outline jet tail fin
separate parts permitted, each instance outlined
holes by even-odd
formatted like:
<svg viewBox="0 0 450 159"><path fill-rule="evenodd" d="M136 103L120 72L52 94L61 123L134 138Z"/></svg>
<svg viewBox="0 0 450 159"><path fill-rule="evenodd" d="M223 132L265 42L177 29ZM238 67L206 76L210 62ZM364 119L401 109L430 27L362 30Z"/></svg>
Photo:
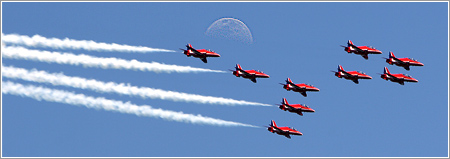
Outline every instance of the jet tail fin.
<svg viewBox="0 0 450 159"><path fill-rule="evenodd" d="M242 70L241 66L238 64L237 63L235 68L238 69Z"/></svg>
<svg viewBox="0 0 450 159"><path fill-rule="evenodd" d="M287 77L286 82L285 88L288 89L289 89L290 86L291 88L291 84L292 82L290 78L288 78Z"/></svg>
<svg viewBox="0 0 450 159"><path fill-rule="evenodd" d="M338 65L338 69L339 73L340 71L344 71L343 67L340 65Z"/></svg>
<svg viewBox="0 0 450 159"><path fill-rule="evenodd" d="M287 78L286 82L292 83L291 79L289 78Z"/></svg>
<svg viewBox="0 0 450 159"><path fill-rule="evenodd" d="M388 71L387 67L384 67L384 74L390 74L389 69Z"/></svg>
<svg viewBox="0 0 450 159"><path fill-rule="evenodd" d="M189 43L186 45L187 50L189 50L193 49L192 45Z"/></svg>
<svg viewBox="0 0 450 159"><path fill-rule="evenodd" d="M350 40L349 39L347 43L349 47L350 46L353 45L353 42Z"/></svg>
<svg viewBox="0 0 450 159"><path fill-rule="evenodd" d="M282 104L286 105L290 105L289 104L285 98L282 98Z"/></svg>
<svg viewBox="0 0 450 159"><path fill-rule="evenodd" d="M394 56L393 52L389 52L389 58L395 58L395 54Z"/></svg>
<svg viewBox="0 0 450 159"><path fill-rule="evenodd" d="M277 126L274 120L271 120L271 122L270 126L273 127L277 127Z"/></svg>

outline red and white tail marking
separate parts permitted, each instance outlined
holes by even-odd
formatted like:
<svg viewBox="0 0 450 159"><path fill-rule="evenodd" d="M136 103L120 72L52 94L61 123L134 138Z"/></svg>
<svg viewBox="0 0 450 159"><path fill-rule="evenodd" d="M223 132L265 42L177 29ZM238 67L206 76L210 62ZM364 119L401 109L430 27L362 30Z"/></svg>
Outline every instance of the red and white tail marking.
<svg viewBox="0 0 450 159"><path fill-rule="evenodd" d="M241 69L242 69L240 65L238 64L236 64L236 68Z"/></svg>
<svg viewBox="0 0 450 159"><path fill-rule="evenodd" d="M188 44L189 47L193 48L191 44Z"/></svg>
<svg viewBox="0 0 450 159"><path fill-rule="evenodd" d="M292 82L290 78L287 78L286 87L285 87L288 91L290 89L291 85Z"/></svg>
<svg viewBox="0 0 450 159"><path fill-rule="evenodd" d="M390 74L389 69L388 71L387 67L384 67L384 74Z"/></svg>
<svg viewBox="0 0 450 159"><path fill-rule="evenodd" d="M348 40L348 44L351 45L349 44L353 45L352 41L350 40Z"/></svg>
<svg viewBox="0 0 450 159"><path fill-rule="evenodd" d="M285 98L284 99L283 97L282 102L284 105L289 105L289 104Z"/></svg>
<svg viewBox="0 0 450 159"><path fill-rule="evenodd" d="M344 71L343 67L340 65L338 65L338 69L339 73L340 71Z"/></svg>
<svg viewBox="0 0 450 159"><path fill-rule="evenodd" d="M270 126L273 127L277 127L276 122L275 124L274 120L271 120L271 122Z"/></svg>
<svg viewBox="0 0 450 159"><path fill-rule="evenodd" d="M389 52L389 58L392 58L396 56L392 53L394 52Z"/></svg>

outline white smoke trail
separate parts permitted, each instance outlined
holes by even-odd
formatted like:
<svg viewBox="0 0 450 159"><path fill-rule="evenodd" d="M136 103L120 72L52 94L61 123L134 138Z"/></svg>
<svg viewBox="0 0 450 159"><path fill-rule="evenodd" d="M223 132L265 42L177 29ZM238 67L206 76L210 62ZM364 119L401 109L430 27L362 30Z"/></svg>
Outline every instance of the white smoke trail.
<svg viewBox="0 0 450 159"><path fill-rule="evenodd" d="M205 96L195 94L191 94L164 90L145 87L130 86L129 84L109 82L105 82L99 81L92 79L87 79L79 77L75 77L67 76L61 73L49 73L45 71L39 71L35 69L30 71L25 69L7 66L2 66L1 72L3 77L18 79L35 82L45 83L49 83L53 85L59 85L77 88L94 90L94 91L106 93L115 93L132 96L138 96L144 98L155 98L159 99L176 101L191 102L206 104L238 105L254 105L269 106L271 105L254 102L250 102L241 100L236 100L228 98Z"/></svg>
<svg viewBox="0 0 450 159"><path fill-rule="evenodd" d="M134 46L126 45L111 43L100 43L90 40L75 40L67 38L62 40L57 38L49 38L43 37L39 35L35 35L31 37L25 35L11 34L6 34L6 35L2 33L2 42L15 44L20 45L24 45L32 47L49 47L55 49L82 49L92 51L107 51L130 52L137 52L141 53L152 52L176 52L171 50L152 48L141 46Z"/></svg>
<svg viewBox="0 0 450 159"><path fill-rule="evenodd" d="M4 81L2 87L2 93L7 94L29 97L39 101L43 100L51 102L56 102L80 106L81 105L90 108L104 109L104 110L130 114L134 114L138 116L142 116L160 118L171 121L190 123L195 124L205 124L219 126L234 126L257 127L252 125L212 118L199 115L187 114L182 112L178 112L160 109L152 108L151 106L145 105L140 106L129 103L131 102L126 102L111 100L100 97L94 98L96 97L87 96L83 94L77 94L61 90L52 89L30 85L27 86L9 81Z"/></svg>
<svg viewBox="0 0 450 159"><path fill-rule="evenodd" d="M159 73L160 72L170 73L175 72L179 73L200 72L208 72L225 73L225 71L215 70L186 66L170 65L153 62L149 63L145 62L141 62L133 59L132 61L122 59L114 58L103 58L86 55L83 54L77 55L69 53L52 52L48 51L32 50L21 47L4 46L1 51L4 58L21 59L38 61L52 63L64 64L77 65L81 65L85 67L94 67L106 69L123 69L130 70L151 71Z"/></svg>

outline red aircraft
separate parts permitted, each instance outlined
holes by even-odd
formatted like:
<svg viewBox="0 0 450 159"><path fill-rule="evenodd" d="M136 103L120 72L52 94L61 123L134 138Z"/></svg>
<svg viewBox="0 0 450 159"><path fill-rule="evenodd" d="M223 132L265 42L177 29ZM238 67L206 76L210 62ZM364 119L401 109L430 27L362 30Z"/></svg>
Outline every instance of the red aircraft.
<svg viewBox="0 0 450 159"><path fill-rule="evenodd" d="M384 67L384 74L381 74L381 78L382 78L386 80L391 80L392 82L396 82L402 85L404 85L404 82L417 82L419 81L415 79L409 75L405 74L391 74L387 68L388 67Z"/></svg>
<svg viewBox="0 0 450 159"><path fill-rule="evenodd" d="M355 83L357 84L359 83L358 79L371 79L373 78L367 75L363 72L359 71L344 71L343 67L340 65L338 65L338 72L333 71L331 72L335 72L335 76L339 77L340 78L344 77L346 79L351 80Z"/></svg>
<svg viewBox="0 0 450 159"><path fill-rule="evenodd" d="M269 78L270 76L266 74L261 71L257 70L243 70L239 64L236 64L235 71L231 70L229 71L233 71L233 76L234 74L237 78L238 77L242 76L243 78L247 78L251 80L252 82L257 83L256 78Z"/></svg>
<svg viewBox="0 0 450 159"><path fill-rule="evenodd" d="M381 51L374 48L375 47L367 46L355 46L350 39L349 41L348 39L347 47L345 46L340 45L346 49L343 49L349 53L352 53L360 55L367 60L368 58L368 54L382 54L382 52Z"/></svg>
<svg viewBox="0 0 450 159"><path fill-rule="evenodd" d="M389 58L385 58L387 63L389 63L391 65L395 64L395 65L403 67L407 70L409 71L410 69L409 65L410 66L424 66L424 64L412 58L396 58L393 53L394 52L389 52Z"/></svg>
<svg viewBox="0 0 450 159"><path fill-rule="evenodd" d="M282 87L288 91L292 90L292 91L301 93L304 97L307 97L306 91L320 91L320 90L312 85L308 84L303 84L305 83L300 84L296 84L292 83L291 79L287 77L286 84L279 83L282 85L285 85Z"/></svg>
<svg viewBox="0 0 450 159"><path fill-rule="evenodd" d="M280 109L285 111L288 110L290 112L296 113L300 115L301 116L303 116L303 113L301 112L314 112L316 111L312 109L306 105L302 104L289 104L285 98L282 99L282 104L280 105L279 106Z"/></svg>
<svg viewBox="0 0 450 159"><path fill-rule="evenodd" d="M181 49L181 48L179 49L184 51L182 52L188 57L192 56L198 58L199 58L205 63L207 63L207 57L220 57L220 55L216 53L215 52L208 49L209 50L203 49L197 50L192 47L191 44L186 44L187 50Z"/></svg>
<svg viewBox="0 0 450 159"><path fill-rule="evenodd" d="M276 133L280 135L283 135L290 139L291 137L290 138L291 133L293 135L301 135L299 136L303 135L302 133L293 128L287 127L277 127L276 122L275 124L274 120L271 120L271 123L269 128L268 126L268 131L273 132L271 133Z"/></svg>

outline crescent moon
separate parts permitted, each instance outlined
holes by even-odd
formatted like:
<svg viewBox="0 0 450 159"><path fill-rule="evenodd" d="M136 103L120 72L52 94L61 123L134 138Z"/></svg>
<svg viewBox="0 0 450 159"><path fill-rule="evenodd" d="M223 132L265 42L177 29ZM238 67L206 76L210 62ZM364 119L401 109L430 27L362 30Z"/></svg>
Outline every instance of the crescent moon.
<svg viewBox="0 0 450 159"><path fill-rule="evenodd" d="M252 35L248 27L241 21L237 19L231 18L222 18L218 20L217 20L210 25L206 31L205 34L209 36L219 38L231 40L238 41L251 44L253 41Z"/></svg>

